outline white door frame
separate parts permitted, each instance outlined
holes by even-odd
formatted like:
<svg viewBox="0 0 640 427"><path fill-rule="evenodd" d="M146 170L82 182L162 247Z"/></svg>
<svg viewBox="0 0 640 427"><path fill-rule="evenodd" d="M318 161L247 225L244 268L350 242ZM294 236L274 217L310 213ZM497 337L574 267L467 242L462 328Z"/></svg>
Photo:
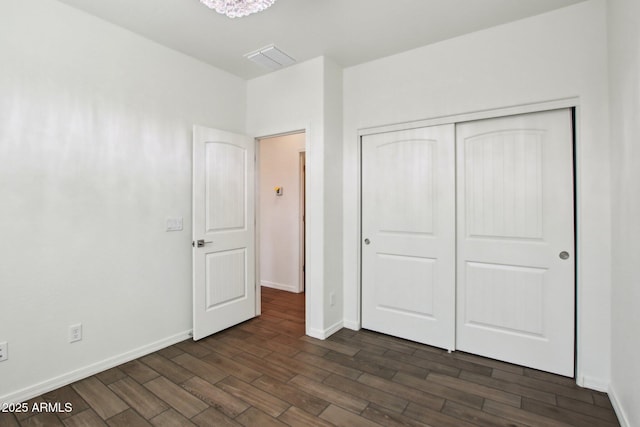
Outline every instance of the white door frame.
<svg viewBox="0 0 640 427"><path fill-rule="evenodd" d="M260 162L260 155L259 146L260 138L254 136L254 151L255 155L254 166L254 216L255 246L256 244L255 255L255 283L256 293L255 310L256 316L261 316L261 292L260 259L260 221L258 220L260 216L260 193L259 189L260 179L260 170L259 166Z"/></svg>
<svg viewBox="0 0 640 427"><path fill-rule="evenodd" d="M298 292L305 292L305 279L306 281L305 266L306 240L306 228L305 230L306 219L306 149L302 150L299 150L299 163L298 167L299 183L299 225L299 281Z"/></svg>
<svg viewBox="0 0 640 427"><path fill-rule="evenodd" d="M558 109L574 108L574 173L575 205L574 212L576 228L575 239L576 290L575 321L576 334L575 353L576 362L575 369L576 381L578 385L584 386L584 378L581 361L582 323L582 277L581 273L582 259L582 252L579 245L582 237L581 226L581 182L580 175L581 167L579 159L581 150L580 137L580 105L579 98L574 97L563 99L465 113L410 122L358 129L357 157L358 161L357 166L357 193L358 201L362 200L361 190L362 186L361 177L362 137L366 135L446 124L453 124L468 121L486 119ZM360 329L362 324L361 312L362 260L361 247L362 235L362 209L360 201L357 211L357 241L355 245L357 249L357 266L356 272L357 278L357 328Z"/></svg>

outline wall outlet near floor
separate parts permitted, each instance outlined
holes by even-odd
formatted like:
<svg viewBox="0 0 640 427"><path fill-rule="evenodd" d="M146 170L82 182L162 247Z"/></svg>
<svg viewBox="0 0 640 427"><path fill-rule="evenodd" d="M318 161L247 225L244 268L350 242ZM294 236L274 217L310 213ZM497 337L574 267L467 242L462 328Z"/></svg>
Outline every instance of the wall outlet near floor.
<svg viewBox="0 0 640 427"><path fill-rule="evenodd" d="M8 344L5 340L5 342L0 342L0 362L4 361L8 359Z"/></svg>
<svg viewBox="0 0 640 427"><path fill-rule="evenodd" d="M335 294L336 293L332 292L329 294L330 306L334 306L335 304Z"/></svg>
<svg viewBox="0 0 640 427"><path fill-rule="evenodd" d="M82 340L82 324L78 323L80 324L70 325L69 328L69 343L71 343Z"/></svg>

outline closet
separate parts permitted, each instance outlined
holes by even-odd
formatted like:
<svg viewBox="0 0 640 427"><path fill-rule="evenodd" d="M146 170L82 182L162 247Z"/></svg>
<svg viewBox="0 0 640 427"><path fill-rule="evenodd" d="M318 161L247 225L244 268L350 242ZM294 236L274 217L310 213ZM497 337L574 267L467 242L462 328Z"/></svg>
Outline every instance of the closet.
<svg viewBox="0 0 640 427"><path fill-rule="evenodd" d="M574 376L575 290L573 143L572 110L564 109L362 136L362 248L362 327L450 350L460 350L567 376Z"/></svg>

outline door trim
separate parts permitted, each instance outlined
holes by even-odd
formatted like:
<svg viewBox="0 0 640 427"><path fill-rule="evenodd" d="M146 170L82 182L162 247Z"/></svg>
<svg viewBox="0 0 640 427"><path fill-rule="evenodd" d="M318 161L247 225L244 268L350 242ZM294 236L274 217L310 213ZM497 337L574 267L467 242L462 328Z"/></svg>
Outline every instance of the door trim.
<svg viewBox="0 0 640 427"><path fill-rule="evenodd" d="M363 128L358 130L358 136L381 133L447 124L494 118L561 109L578 107L579 103L579 98L573 97L537 103L525 104L500 108L475 111L414 121Z"/></svg>
<svg viewBox="0 0 640 427"><path fill-rule="evenodd" d="M259 219L260 215L260 193L259 189L260 179L260 152L259 148L260 138L254 136L254 218L254 228L255 236L254 238L256 247L255 254L255 291L256 295L255 308L256 317L261 315L261 290L260 259L261 255L260 250L260 223Z"/></svg>
<svg viewBox="0 0 640 427"><path fill-rule="evenodd" d="M357 166L357 235L353 236L356 240L356 290L357 318L355 322L349 321L344 322L344 326L356 330L362 329L362 256L360 243L363 237L362 232L362 142L363 136L367 135L446 124L453 124L475 120L479 120L560 109L573 108L574 114L574 138L573 142L574 152L574 197L575 201L574 212L575 233L574 237L575 251L575 338L575 375L576 383L580 386L584 386L586 381L582 368L581 360L582 322L581 297L582 277L580 270L582 263L582 251L580 251L581 231L581 217L580 198L581 194L580 163L580 122L581 114L579 97L571 97L560 99L463 113L430 118L416 121L370 127L358 129L357 157L358 161Z"/></svg>
<svg viewBox="0 0 640 427"><path fill-rule="evenodd" d="M298 214L299 228L299 275L298 292L305 292L305 264L306 242L306 231L305 227L306 213L306 150L299 150L299 165L298 169L299 181L299 210Z"/></svg>

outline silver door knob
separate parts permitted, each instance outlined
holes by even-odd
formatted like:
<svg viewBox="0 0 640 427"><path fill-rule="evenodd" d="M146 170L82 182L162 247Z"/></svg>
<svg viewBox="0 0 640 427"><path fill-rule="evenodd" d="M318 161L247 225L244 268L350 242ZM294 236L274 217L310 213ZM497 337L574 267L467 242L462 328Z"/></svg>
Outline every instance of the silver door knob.
<svg viewBox="0 0 640 427"><path fill-rule="evenodd" d="M367 238L365 238L364 241L365 244L368 245L370 244L370 240Z"/></svg>
<svg viewBox="0 0 640 427"><path fill-rule="evenodd" d="M205 244L210 243L214 243L210 241L205 241L204 239L200 239L196 241L196 244L198 248L204 247Z"/></svg>
<svg viewBox="0 0 640 427"><path fill-rule="evenodd" d="M565 260L569 258L570 256L568 252L567 251L563 251L559 253L559 255L560 259Z"/></svg>

